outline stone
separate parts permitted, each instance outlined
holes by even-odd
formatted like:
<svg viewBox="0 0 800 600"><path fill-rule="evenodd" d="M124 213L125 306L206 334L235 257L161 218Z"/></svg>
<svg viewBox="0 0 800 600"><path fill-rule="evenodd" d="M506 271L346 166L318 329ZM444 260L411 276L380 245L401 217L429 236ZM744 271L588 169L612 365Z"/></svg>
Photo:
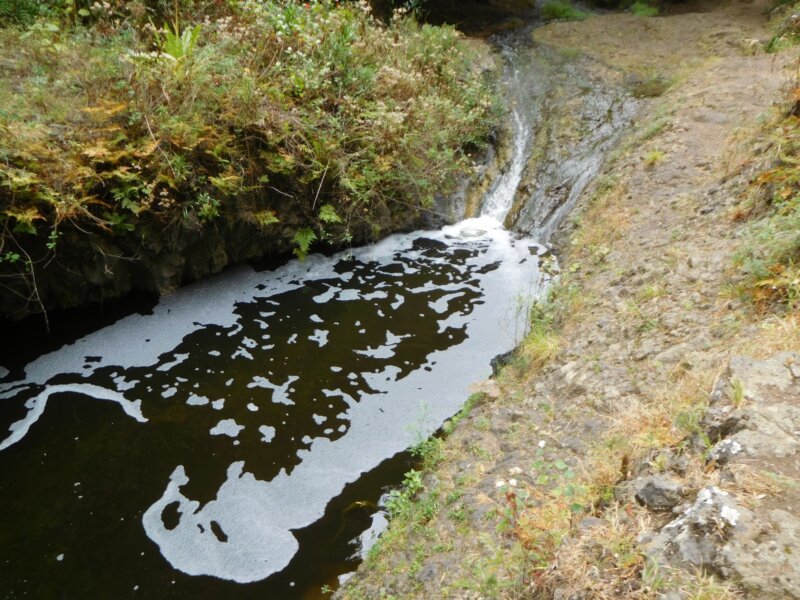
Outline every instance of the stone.
<svg viewBox="0 0 800 600"><path fill-rule="evenodd" d="M677 480L661 475L654 475L652 476L640 477L632 482L635 498L641 504L652 510L659 511L669 510L680 502L683 494L683 487Z"/></svg>
<svg viewBox="0 0 800 600"><path fill-rule="evenodd" d="M707 460L716 462L719 465L724 465L731 461L735 457L742 452L743 448L741 444L737 441L732 439L724 439L713 446L709 451Z"/></svg>
<svg viewBox="0 0 800 600"><path fill-rule="evenodd" d="M439 567L435 564L428 563L420 570L417 576L420 581L425 582L431 582L439 579Z"/></svg>
<svg viewBox="0 0 800 600"><path fill-rule="evenodd" d="M739 530L747 529L754 520L752 513L748 510L739 506L731 495L714 486L709 486L700 490L695 501L677 518L662 528L657 534L644 544L647 554L661 564L669 564L705 568L714 567L721 547Z"/></svg>
<svg viewBox="0 0 800 600"><path fill-rule="evenodd" d="M644 360L660 351L660 346L656 341L650 338L643 339L638 347L633 352L633 358L638 361Z"/></svg>
<svg viewBox="0 0 800 600"><path fill-rule="evenodd" d="M661 352L654 357L655 360L665 365L672 365L681 362L691 350L691 346L685 343L680 343L669 348Z"/></svg>
<svg viewBox="0 0 800 600"><path fill-rule="evenodd" d="M722 406L712 406L706 412L701 422L701 426L708 436L712 443L720 440L737 431L743 427L742 421L744 412L736 410L733 406L727 405Z"/></svg>
<svg viewBox="0 0 800 600"><path fill-rule="evenodd" d="M720 549L715 565L717 570L725 576L736 578L747 592L749 597L767 600L789 599L800 599L800 518L783 510L772 510L768 516L768 520L750 528L746 533L738 535Z"/></svg>
<svg viewBox="0 0 800 600"><path fill-rule="evenodd" d="M800 388L796 383L794 373L800 371L800 355L796 352L781 352L768 359L759 361L746 356L736 356L732 357L725 375L715 387L711 401L718 402L725 398L732 399L741 395L739 400L753 402L775 402L786 399L787 395L796 397Z"/></svg>
<svg viewBox="0 0 800 600"><path fill-rule="evenodd" d="M604 525L605 521L596 517L591 517L591 516L583 519L578 523L577 528L579 532L585 532L590 530Z"/></svg>
<svg viewBox="0 0 800 600"><path fill-rule="evenodd" d="M490 362L491 367L493 376L497 376L502 369L513 362L515 354L515 349L505 353L499 354L492 358Z"/></svg>

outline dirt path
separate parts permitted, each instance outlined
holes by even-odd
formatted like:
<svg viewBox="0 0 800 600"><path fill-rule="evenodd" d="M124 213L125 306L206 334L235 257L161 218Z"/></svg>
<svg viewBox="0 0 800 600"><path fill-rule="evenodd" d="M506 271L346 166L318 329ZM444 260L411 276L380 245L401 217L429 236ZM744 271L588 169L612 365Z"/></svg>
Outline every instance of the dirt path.
<svg viewBox="0 0 800 600"><path fill-rule="evenodd" d="M672 82L664 96L644 101L637 126L576 213L562 265L565 271L552 313L544 314L542 332L523 345L519 359L485 388L478 404L441 445L429 450L425 490L399 516L375 553L339 598L655 598L800 597L800 507L794 482L799 472L791 440L800 424L793 422L800 392L782 369L792 357L748 367L730 357L745 352L759 359L798 347L799 328L792 318L760 320L730 291L729 274L740 228L731 215L747 179L754 135L773 109L791 73L792 55L753 54L754 41L768 38L762 3L724 2L688 5L684 13L653 19L613 14L578 23L558 23L536 31L536 40L567 50L584 52L637 77ZM743 451L741 459L725 461L719 452L735 443L733 431L775 440L785 433L787 450ZM545 328L552 317L561 325L556 335ZM762 390L764 372L780 371Z"/></svg>

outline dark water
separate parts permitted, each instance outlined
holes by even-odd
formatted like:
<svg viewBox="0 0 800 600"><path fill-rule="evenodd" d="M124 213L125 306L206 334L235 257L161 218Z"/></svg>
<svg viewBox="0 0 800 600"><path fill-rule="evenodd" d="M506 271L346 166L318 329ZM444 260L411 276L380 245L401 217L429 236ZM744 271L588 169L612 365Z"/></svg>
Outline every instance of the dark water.
<svg viewBox="0 0 800 600"><path fill-rule="evenodd" d="M523 298L534 297L542 284L537 256L543 249L481 220L441 231L394 237L348 256L316 257L261 274L245 267L183 290L159 302L149 314L131 314L36 359L7 375L0 385L0 591L7 598L317 598L322 585L336 586L339 576L355 568L365 544L384 520L374 505L387 486L396 485L410 464L405 449L430 434L465 401L470 383L489 376L489 358L512 347L522 334Z"/></svg>

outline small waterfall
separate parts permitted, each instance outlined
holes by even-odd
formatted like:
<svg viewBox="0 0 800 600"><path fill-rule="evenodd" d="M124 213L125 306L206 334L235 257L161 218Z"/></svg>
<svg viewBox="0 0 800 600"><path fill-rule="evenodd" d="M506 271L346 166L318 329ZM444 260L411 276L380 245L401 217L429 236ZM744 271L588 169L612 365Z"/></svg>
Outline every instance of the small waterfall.
<svg viewBox="0 0 800 600"><path fill-rule="evenodd" d="M545 46L531 44L531 29L523 29L496 40L505 64L504 75L505 94L511 109L509 117L513 149L504 171L484 197L478 217L458 224L467 234L503 226L546 244L576 204L582 192L602 168L604 158L632 118L637 104L602 65L584 57L571 57Z"/></svg>
<svg viewBox="0 0 800 600"><path fill-rule="evenodd" d="M502 223L512 206L528 157L527 151L531 135L531 130L527 122L523 118L519 107L515 106L512 111L513 139L514 148L510 166L501 176L487 194L481 207L480 216L488 217Z"/></svg>

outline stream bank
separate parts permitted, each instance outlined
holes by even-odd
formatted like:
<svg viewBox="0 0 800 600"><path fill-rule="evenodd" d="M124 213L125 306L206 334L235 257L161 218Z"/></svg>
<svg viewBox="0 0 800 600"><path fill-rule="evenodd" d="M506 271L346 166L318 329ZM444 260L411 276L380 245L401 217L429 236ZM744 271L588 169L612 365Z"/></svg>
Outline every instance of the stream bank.
<svg viewBox="0 0 800 600"><path fill-rule="evenodd" d="M796 312L766 317L731 291L731 267L744 227L735 215L765 146L762 130L793 71L795 52L769 56L761 50L770 39L763 2L689 3L680 13L652 19L610 14L578 23L557 23L535 30L536 39L568 52L586 53L630 77L635 87L650 80L668 82L661 96L643 100L632 132L611 154L601 177L585 192L558 240L564 273L548 304L534 313L533 331L510 364L493 380L475 388L470 410L446 429L446 439L430 441L424 451L423 470L378 546L336 598L552 598L575 600L593 598L798 598L797 480L795 414L800 398L793 367L800 338Z"/></svg>
<svg viewBox="0 0 800 600"><path fill-rule="evenodd" d="M305 256L313 250L335 251L376 241L391 233L418 228L437 196L447 194L475 167L502 120L503 108L494 91L496 68L487 45L465 39L451 27L423 25L400 15L386 24L374 20L366 3L247 1L211 4L187 1L175 3L175 21L150 5L97 4L77 15L31 2L12 3L0 16L0 59L5 75L0 84L0 154L0 315L18 319L32 313L112 300L132 290L163 295L228 265L266 257ZM14 9L29 8L35 13L14 21Z"/></svg>

